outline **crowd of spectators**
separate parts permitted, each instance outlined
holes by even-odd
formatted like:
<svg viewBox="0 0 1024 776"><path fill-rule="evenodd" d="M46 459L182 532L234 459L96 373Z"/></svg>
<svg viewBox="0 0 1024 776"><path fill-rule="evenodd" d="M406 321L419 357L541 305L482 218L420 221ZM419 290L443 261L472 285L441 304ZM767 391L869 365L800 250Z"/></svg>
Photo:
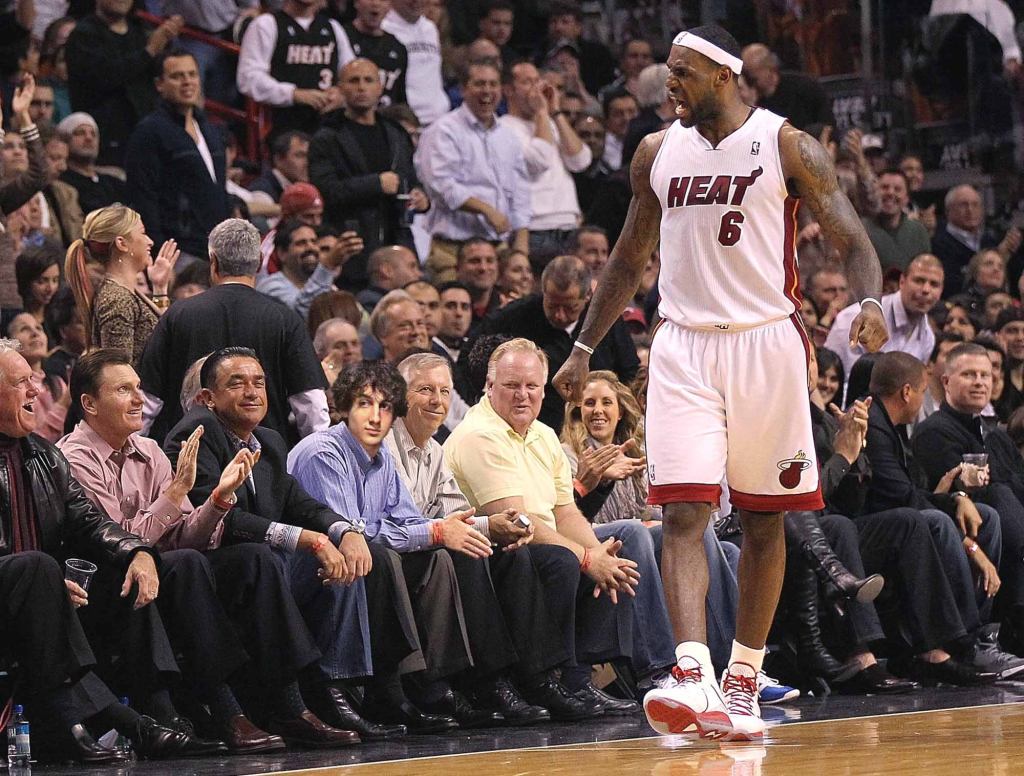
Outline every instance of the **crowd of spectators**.
<svg viewBox="0 0 1024 776"><path fill-rule="evenodd" d="M640 139L674 121L661 41L623 40L616 51L585 35L578 2L553 1L543 34L513 46L522 2L477 2L476 32L456 46L443 3L409 0L145 2L159 22L143 23L128 0L69 3L14 0L0 18L13 26L17 64L4 75L0 199L0 584L4 602L0 664L19 678L14 692L56 756L110 763L120 756L96 741L114 727L144 756L271 752L291 745L330 747L415 733L629 714L675 658L661 575L661 512L648 505L644 436L648 356L657 326L659 255L653 254L632 304L595 349L582 405L566 406L550 381L571 350L630 204L628 169ZM825 143L883 266L888 343L878 355L851 346L847 276L813 217L802 210L793 237L800 257L801 319L814 345L807 384L826 510L786 515L788 568L767 673L757 678L762 704L787 700L805 689L871 694L912 692L921 684L980 685L1024 672L1024 254L1020 224L994 220L981 190L959 182L929 200L921 154L890 155L880 135L835 131L829 99L813 78L784 70L769 46L753 42L743 50L745 99L780 113ZM703 538L711 578L706 611L712 659L723 669L734 634L740 530L731 515L727 494ZM208 99L237 107L247 97L267 107L271 127L264 160L239 158L240 135L205 107ZM62 580L60 562L75 555L100 566L89 590ZM241 44L237 59L182 33L192 30Z"/></svg>

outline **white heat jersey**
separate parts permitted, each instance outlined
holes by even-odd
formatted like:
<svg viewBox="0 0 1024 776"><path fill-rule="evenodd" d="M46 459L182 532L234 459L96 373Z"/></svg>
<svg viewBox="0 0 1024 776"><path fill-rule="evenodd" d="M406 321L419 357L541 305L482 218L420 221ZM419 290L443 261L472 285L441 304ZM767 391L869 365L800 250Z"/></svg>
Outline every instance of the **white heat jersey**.
<svg viewBox="0 0 1024 776"><path fill-rule="evenodd" d="M651 169L651 184L662 205L661 230L660 315L678 325L695 328L736 329L745 328L784 318L799 310L799 283L795 248L797 199L789 196L781 166L778 138L784 118L763 109L755 109L742 126L714 147L694 128L685 128L677 121L669 128Z"/></svg>

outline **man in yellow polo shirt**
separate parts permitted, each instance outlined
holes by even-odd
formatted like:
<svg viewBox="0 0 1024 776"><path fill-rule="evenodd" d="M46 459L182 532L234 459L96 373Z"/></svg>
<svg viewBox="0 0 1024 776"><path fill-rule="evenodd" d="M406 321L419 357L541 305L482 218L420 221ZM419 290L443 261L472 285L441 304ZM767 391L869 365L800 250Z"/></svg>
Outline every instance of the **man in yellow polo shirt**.
<svg viewBox="0 0 1024 776"><path fill-rule="evenodd" d="M674 663L674 644L650 532L638 521L621 520L592 527L574 503L572 469L553 430L537 420L547 381L547 356L533 342L520 338L500 344L489 359L485 395L452 433L444 445L445 458L463 492L479 514L490 514L512 508L529 515L535 527L534 545L555 545L574 553L581 571L578 590L548 589L552 597L575 596L575 614L584 623L582 640L593 645L615 643L618 654L604 657L630 657L635 671L642 676ZM598 661L581 642L574 647L580 666L563 673L563 682L571 689L586 679L587 664ZM555 605L553 611L565 611L564 606ZM599 598L604 592L609 600Z"/></svg>

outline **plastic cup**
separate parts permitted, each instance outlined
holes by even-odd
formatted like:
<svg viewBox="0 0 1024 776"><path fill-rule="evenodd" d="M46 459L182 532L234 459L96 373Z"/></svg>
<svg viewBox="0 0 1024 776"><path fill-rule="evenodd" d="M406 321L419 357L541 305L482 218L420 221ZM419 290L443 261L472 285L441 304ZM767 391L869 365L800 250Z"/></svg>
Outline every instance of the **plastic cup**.
<svg viewBox="0 0 1024 776"><path fill-rule="evenodd" d="M88 591L89 585L93 576L97 570L97 566L91 562L80 559L72 558L65 561L65 579L75 582L83 589Z"/></svg>
<svg viewBox="0 0 1024 776"><path fill-rule="evenodd" d="M962 462L980 467L986 466L988 462L988 453L969 453L962 455Z"/></svg>

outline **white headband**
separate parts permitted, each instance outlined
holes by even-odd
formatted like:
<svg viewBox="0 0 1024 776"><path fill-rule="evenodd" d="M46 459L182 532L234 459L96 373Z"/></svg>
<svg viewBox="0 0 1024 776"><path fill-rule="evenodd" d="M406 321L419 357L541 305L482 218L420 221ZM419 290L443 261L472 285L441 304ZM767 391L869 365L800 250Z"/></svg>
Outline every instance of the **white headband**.
<svg viewBox="0 0 1024 776"><path fill-rule="evenodd" d="M673 41L673 45L683 46L699 52L720 65L727 66L737 75L741 74L743 63L741 59L732 55L713 43L692 33L685 31L680 33Z"/></svg>

